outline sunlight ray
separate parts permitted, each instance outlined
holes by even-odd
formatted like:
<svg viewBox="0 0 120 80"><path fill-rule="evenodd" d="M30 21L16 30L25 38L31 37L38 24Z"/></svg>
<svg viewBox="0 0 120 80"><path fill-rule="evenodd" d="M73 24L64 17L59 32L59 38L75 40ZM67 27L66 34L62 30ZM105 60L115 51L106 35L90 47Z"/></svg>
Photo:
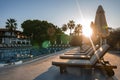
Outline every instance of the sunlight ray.
<svg viewBox="0 0 120 80"><path fill-rule="evenodd" d="M96 51L95 45L94 44L90 36L89 39L93 48L94 51Z"/></svg>
<svg viewBox="0 0 120 80"><path fill-rule="evenodd" d="M85 22L84 17L81 10L80 5L78 1L79 0L76 0L76 3L78 10L80 17L79 17L81 20L83 24L84 20Z"/></svg>
<svg viewBox="0 0 120 80"><path fill-rule="evenodd" d="M89 39L94 51L96 50L95 47L95 46L91 38L92 32L92 30L88 27L85 26L89 26L89 23L87 19L86 21L82 13L79 2L78 0L74 0L76 1L76 3L80 17L78 18L81 19L82 22L81 23L84 27L83 31L84 29L83 34L85 33L86 36L90 38ZM88 31L87 32L89 33L86 33L86 30L90 30Z"/></svg>

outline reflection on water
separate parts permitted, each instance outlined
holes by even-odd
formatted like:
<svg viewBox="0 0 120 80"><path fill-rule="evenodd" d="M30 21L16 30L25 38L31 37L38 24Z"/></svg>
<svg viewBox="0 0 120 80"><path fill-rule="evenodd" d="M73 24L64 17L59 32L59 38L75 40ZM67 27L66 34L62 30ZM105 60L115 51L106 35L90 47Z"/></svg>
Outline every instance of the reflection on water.
<svg viewBox="0 0 120 80"><path fill-rule="evenodd" d="M4 48L0 49L0 62L3 62L8 63L22 59L28 58L31 57L31 51L30 53L31 49L32 48Z"/></svg>

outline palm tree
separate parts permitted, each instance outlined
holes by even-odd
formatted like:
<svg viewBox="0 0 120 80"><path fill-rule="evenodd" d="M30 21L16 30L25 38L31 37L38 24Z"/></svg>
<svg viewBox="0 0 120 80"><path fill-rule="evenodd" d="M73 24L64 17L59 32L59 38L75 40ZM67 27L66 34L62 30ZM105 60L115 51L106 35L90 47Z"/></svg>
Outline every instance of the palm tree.
<svg viewBox="0 0 120 80"><path fill-rule="evenodd" d="M77 25L74 32L76 32L74 33L79 35L82 34L82 25L81 24L77 24Z"/></svg>
<svg viewBox="0 0 120 80"><path fill-rule="evenodd" d="M63 24L62 29L62 31L66 31L67 29L67 25L65 24Z"/></svg>
<svg viewBox="0 0 120 80"><path fill-rule="evenodd" d="M17 29L17 24L15 19L10 19L12 18L8 19L7 18L6 27L6 28L12 31Z"/></svg>
<svg viewBox="0 0 120 80"><path fill-rule="evenodd" d="M72 20L71 19L67 25L70 30L70 36L73 28L74 30L75 25L75 22Z"/></svg>
<svg viewBox="0 0 120 80"><path fill-rule="evenodd" d="M10 36L12 36L13 32L15 31L17 27L16 28L17 24L15 19L10 19L12 18L8 19L7 18L6 27L10 32Z"/></svg>
<svg viewBox="0 0 120 80"><path fill-rule="evenodd" d="M76 35L78 37L80 37L79 42L80 49L82 49L82 25L81 24L77 24L77 25L74 32L76 33L74 34L78 34L78 36Z"/></svg>

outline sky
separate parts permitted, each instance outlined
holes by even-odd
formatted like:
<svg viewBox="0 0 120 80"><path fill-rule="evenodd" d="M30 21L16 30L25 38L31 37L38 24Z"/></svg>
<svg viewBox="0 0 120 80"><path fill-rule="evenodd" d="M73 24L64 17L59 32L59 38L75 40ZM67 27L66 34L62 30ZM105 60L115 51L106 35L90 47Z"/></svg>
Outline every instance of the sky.
<svg viewBox="0 0 120 80"><path fill-rule="evenodd" d="M99 5L103 5L102 6L105 12L107 22L109 27L116 28L120 27L120 0L0 0L0 28L5 28L5 23L7 20L8 19L12 18L16 20L17 20L18 28L18 30L22 30L21 28L21 24L26 20L30 19L32 20L36 19L41 20L46 20L51 23L58 26L58 27L62 27L62 25L68 23L70 19L71 20L74 20L77 25L78 23L86 26L90 26L90 22L93 21L94 21L95 17L96 11Z"/></svg>

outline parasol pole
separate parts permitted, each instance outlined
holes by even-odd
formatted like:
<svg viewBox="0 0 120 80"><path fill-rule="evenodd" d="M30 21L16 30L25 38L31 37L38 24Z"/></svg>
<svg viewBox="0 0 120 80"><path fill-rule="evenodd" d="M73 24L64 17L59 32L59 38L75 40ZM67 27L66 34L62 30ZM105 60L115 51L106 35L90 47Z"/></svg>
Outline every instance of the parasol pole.
<svg viewBox="0 0 120 80"><path fill-rule="evenodd" d="M102 38L102 37L100 37L100 46L102 46L102 41L103 43Z"/></svg>
<svg viewBox="0 0 120 80"><path fill-rule="evenodd" d="M103 42L101 35L100 38L100 46L102 46Z"/></svg>
<svg viewBox="0 0 120 80"><path fill-rule="evenodd" d="M105 44L107 44L107 39L104 39Z"/></svg>

